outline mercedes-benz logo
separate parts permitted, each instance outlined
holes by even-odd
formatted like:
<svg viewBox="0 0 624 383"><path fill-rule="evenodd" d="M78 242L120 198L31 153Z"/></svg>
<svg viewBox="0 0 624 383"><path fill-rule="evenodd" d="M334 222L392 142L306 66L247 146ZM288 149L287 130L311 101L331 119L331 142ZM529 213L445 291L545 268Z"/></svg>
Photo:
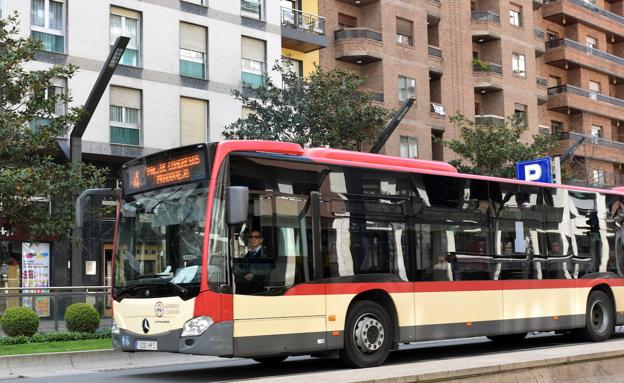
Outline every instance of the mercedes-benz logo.
<svg viewBox="0 0 624 383"><path fill-rule="evenodd" d="M161 302L157 302L155 305L155 315L158 317L162 317L164 314L164 304Z"/></svg>
<svg viewBox="0 0 624 383"><path fill-rule="evenodd" d="M147 334L148 333L150 329L150 325L148 320L146 319L144 319L142 323L142 326L143 332Z"/></svg>

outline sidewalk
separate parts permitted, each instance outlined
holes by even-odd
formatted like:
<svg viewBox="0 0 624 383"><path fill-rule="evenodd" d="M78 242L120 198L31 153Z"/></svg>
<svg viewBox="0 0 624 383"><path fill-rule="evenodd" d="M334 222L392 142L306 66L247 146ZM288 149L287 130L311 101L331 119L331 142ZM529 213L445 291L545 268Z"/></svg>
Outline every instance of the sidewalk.
<svg viewBox="0 0 624 383"><path fill-rule="evenodd" d="M0 356L0 379L12 379L27 375L29 377L46 376L57 375L80 372L98 371L129 368L150 367L161 365L199 363L220 360L218 357L163 353L131 353L112 350L100 350L98 351L87 351L7 356Z"/></svg>

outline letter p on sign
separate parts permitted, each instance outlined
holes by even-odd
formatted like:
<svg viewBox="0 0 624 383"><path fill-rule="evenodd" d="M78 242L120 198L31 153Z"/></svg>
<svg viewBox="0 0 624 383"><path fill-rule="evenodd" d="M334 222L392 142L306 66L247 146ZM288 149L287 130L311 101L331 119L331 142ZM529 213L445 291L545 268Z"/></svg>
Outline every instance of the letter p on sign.
<svg viewBox="0 0 624 383"><path fill-rule="evenodd" d="M538 164L529 164L524 167L524 179L527 181L538 181L541 179L542 175L542 169L540 165Z"/></svg>

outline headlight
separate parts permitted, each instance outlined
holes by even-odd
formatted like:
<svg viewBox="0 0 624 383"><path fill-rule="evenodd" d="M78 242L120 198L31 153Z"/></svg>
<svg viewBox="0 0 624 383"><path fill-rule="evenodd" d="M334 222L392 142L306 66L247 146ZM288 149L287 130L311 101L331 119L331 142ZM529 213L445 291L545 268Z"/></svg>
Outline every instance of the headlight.
<svg viewBox="0 0 624 383"><path fill-rule="evenodd" d="M182 337L193 336L198 336L202 334L214 323L211 317L205 316L202 316L191 319L184 324L183 330L181 334Z"/></svg>
<svg viewBox="0 0 624 383"><path fill-rule="evenodd" d="M116 321L114 319L112 322L111 332L114 334L120 334L120 329Z"/></svg>

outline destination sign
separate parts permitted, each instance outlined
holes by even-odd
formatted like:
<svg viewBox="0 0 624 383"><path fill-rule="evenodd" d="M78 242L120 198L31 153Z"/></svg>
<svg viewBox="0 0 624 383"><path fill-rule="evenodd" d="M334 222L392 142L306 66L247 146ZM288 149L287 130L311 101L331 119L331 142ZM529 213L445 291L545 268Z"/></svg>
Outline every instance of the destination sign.
<svg viewBox="0 0 624 383"><path fill-rule="evenodd" d="M147 190L184 182L198 181L207 178L207 170L205 154L204 150L196 150L189 153L178 153L160 158L149 159L127 167L124 172L124 190L126 194L131 194Z"/></svg>

